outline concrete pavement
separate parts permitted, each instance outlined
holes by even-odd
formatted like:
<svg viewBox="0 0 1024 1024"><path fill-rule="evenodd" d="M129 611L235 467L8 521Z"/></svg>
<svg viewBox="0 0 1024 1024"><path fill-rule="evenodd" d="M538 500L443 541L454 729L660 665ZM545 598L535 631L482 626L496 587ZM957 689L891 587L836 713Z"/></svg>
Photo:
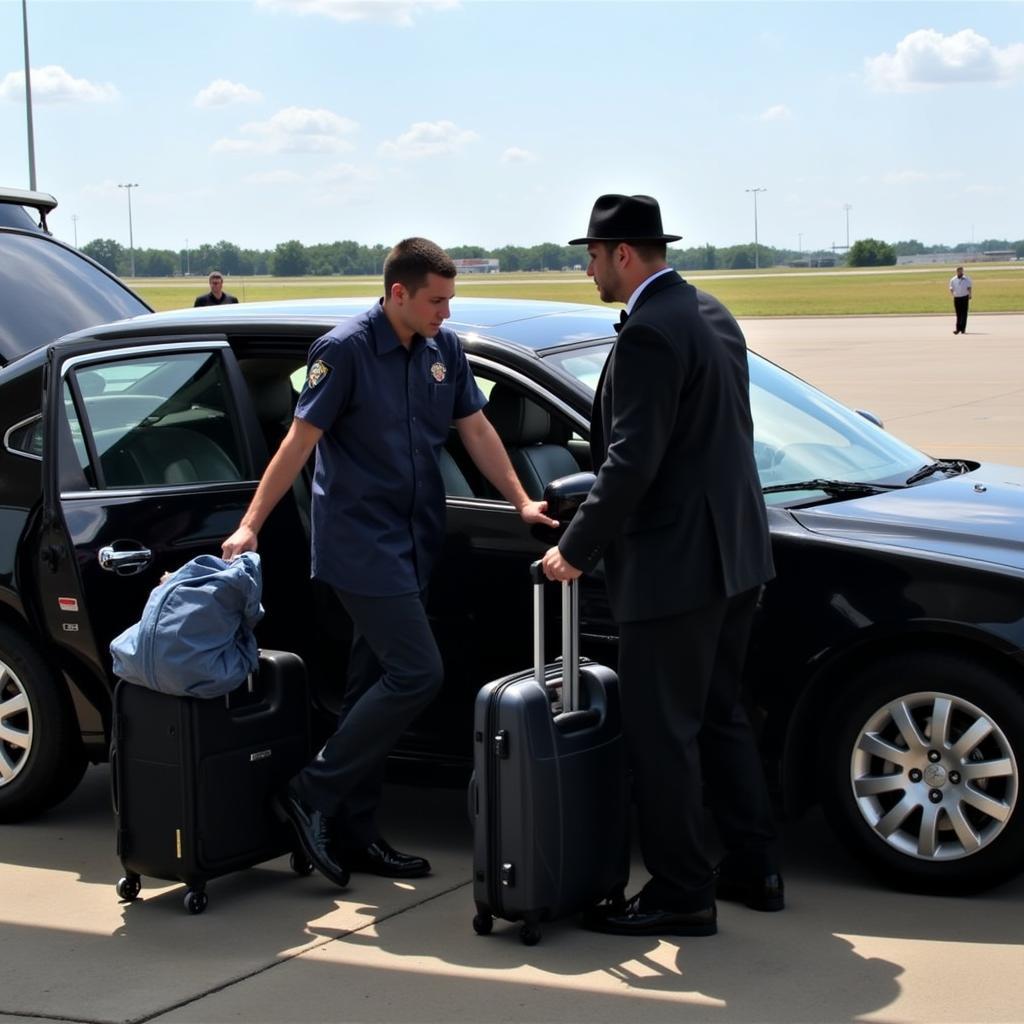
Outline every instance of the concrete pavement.
<svg viewBox="0 0 1024 1024"><path fill-rule="evenodd" d="M948 316L744 319L742 323L750 347L853 408L868 409L882 418L888 430L933 457L959 457L1024 466L1024 314L970 314L967 335L954 336L952 306Z"/></svg>
<svg viewBox="0 0 1024 1024"><path fill-rule="evenodd" d="M469 830L461 791L390 788L386 805L385 832L397 846L429 855L435 875L408 884L358 875L344 893L317 877L296 879L284 860L210 883L207 913L191 918L181 907L182 888L145 879L140 901L120 904L112 887L118 877L106 767L92 768L75 796L38 821L0 827L0 1024L25 1021L139 1022L444 1021L738 1022L742 1021L1021 1022L1024 1016L1019 980L1024 972L1024 877L969 900L890 893L860 871L815 815L786 827L788 906L784 914L762 914L721 903L718 937L670 941L592 935L565 923L550 925L538 947L521 946L514 927L498 923L488 938L473 935ZM744 325L753 347L850 404L873 409L895 433L931 454L983 458L1024 464L1024 316L971 316L967 337L951 336L951 317L748 320Z"/></svg>
<svg viewBox="0 0 1024 1024"><path fill-rule="evenodd" d="M782 914L760 914L732 904L720 904L720 935L705 939L639 940L587 933L566 922L549 925L539 946L523 947L514 926L497 923L491 937L477 937L471 927L470 835L461 791L390 787L386 799L387 832L396 843L430 855L434 876L406 884L360 875L344 893L318 878L295 878L284 860L209 883L208 911L194 918L181 907L182 888L145 879L140 901L121 905L112 887L119 874L108 797L109 771L93 768L69 802L39 821L0 828L4 864L0 865L0 1024L10 1021L307 1022L332 1021L427 1022L583 1021L594 1022L829 1022L1010 1022L1024 1019L1019 979L1024 969L1021 920L1024 878L970 899L924 897L884 891L845 854L815 814L785 829L789 905Z"/></svg>

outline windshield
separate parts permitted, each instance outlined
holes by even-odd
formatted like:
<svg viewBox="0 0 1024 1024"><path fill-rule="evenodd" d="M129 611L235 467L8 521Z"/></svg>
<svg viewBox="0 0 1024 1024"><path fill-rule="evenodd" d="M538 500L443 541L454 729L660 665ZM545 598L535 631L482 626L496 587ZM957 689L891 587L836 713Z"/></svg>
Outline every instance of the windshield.
<svg viewBox="0 0 1024 1024"><path fill-rule="evenodd" d="M749 357L751 407L754 424L754 451L762 487L820 480L899 484L929 461L926 456L816 389L751 351ZM594 391L612 341L608 341L597 345L553 353L544 357ZM801 494L793 491L766 495L768 503L790 503Z"/></svg>

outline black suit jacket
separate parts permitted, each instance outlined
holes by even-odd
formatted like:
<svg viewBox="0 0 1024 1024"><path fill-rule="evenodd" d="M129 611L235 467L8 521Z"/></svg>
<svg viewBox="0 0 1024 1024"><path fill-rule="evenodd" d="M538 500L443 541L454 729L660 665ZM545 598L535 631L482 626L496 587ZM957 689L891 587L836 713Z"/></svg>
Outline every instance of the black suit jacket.
<svg viewBox="0 0 1024 1024"><path fill-rule="evenodd" d="M774 576L765 505L753 455L746 344L739 326L725 307L672 272L657 278L641 293L607 360L592 408L591 444L597 481L558 545L571 565L589 573L603 556L613 614L621 622L665 617L749 590Z"/></svg>

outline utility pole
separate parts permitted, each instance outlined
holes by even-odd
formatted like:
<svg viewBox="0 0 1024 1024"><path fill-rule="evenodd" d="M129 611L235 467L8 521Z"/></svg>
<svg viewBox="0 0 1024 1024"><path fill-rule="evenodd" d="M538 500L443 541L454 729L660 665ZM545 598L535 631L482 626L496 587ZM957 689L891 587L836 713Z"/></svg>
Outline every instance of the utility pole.
<svg viewBox="0 0 1024 1024"><path fill-rule="evenodd" d="M77 214L72 214L71 219L73 224L74 236L74 245L76 249L78 247L77 230L77 222L79 218Z"/></svg>
<svg viewBox="0 0 1024 1024"><path fill-rule="evenodd" d="M846 247L848 251L850 247L849 217L849 212L852 208L851 204L847 203L843 206L846 216Z"/></svg>
<svg viewBox="0 0 1024 1024"><path fill-rule="evenodd" d="M755 252L755 269L759 269L759 254L758 231L757 202L758 193L767 191L766 187L745 188L746 192L753 194L754 204L754 230Z"/></svg>
<svg viewBox="0 0 1024 1024"><path fill-rule="evenodd" d="M134 188L139 187L139 183L124 183L117 186L127 190L128 200L129 226L130 256L130 273L133 278L135 277L135 267L132 223L131 190Z"/></svg>
<svg viewBox="0 0 1024 1024"><path fill-rule="evenodd" d="M26 102L27 133L28 139L29 177L30 190L36 191L36 176L31 91L30 73L29 40L27 22L27 0L22 0L24 64L24 78Z"/></svg>

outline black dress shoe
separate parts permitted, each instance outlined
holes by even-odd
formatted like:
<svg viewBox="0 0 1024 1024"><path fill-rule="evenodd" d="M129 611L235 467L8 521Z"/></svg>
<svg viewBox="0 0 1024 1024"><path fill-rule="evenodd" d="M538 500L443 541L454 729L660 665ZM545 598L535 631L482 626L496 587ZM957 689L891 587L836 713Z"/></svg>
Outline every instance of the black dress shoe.
<svg viewBox="0 0 1024 1024"><path fill-rule="evenodd" d="M728 901L742 902L751 909L767 912L782 911L785 905L783 877L777 873L746 878L723 875L717 866L715 870L716 888L716 898Z"/></svg>
<svg viewBox="0 0 1024 1024"><path fill-rule="evenodd" d="M639 893L617 910L615 904L605 903L591 909L583 914L583 926L594 931L612 934L645 936L658 935L697 936L709 936L717 933L717 914L715 905L691 912L685 912L643 907L640 895Z"/></svg>
<svg viewBox="0 0 1024 1024"><path fill-rule="evenodd" d="M400 878L414 878L428 875L431 869L428 860L424 857L403 853L395 850L383 839L379 838L364 848L345 848L343 855L346 864L352 871L361 871L385 877Z"/></svg>
<svg viewBox="0 0 1024 1024"><path fill-rule="evenodd" d="M300 844L306 855L320 873L333 883L343 888L349 884L350 872L336 860L330 851L331 837L330 818L322 812L305 803L289 786L284 789L275 801L275 807L280 815L290 821Z"/></svg>

